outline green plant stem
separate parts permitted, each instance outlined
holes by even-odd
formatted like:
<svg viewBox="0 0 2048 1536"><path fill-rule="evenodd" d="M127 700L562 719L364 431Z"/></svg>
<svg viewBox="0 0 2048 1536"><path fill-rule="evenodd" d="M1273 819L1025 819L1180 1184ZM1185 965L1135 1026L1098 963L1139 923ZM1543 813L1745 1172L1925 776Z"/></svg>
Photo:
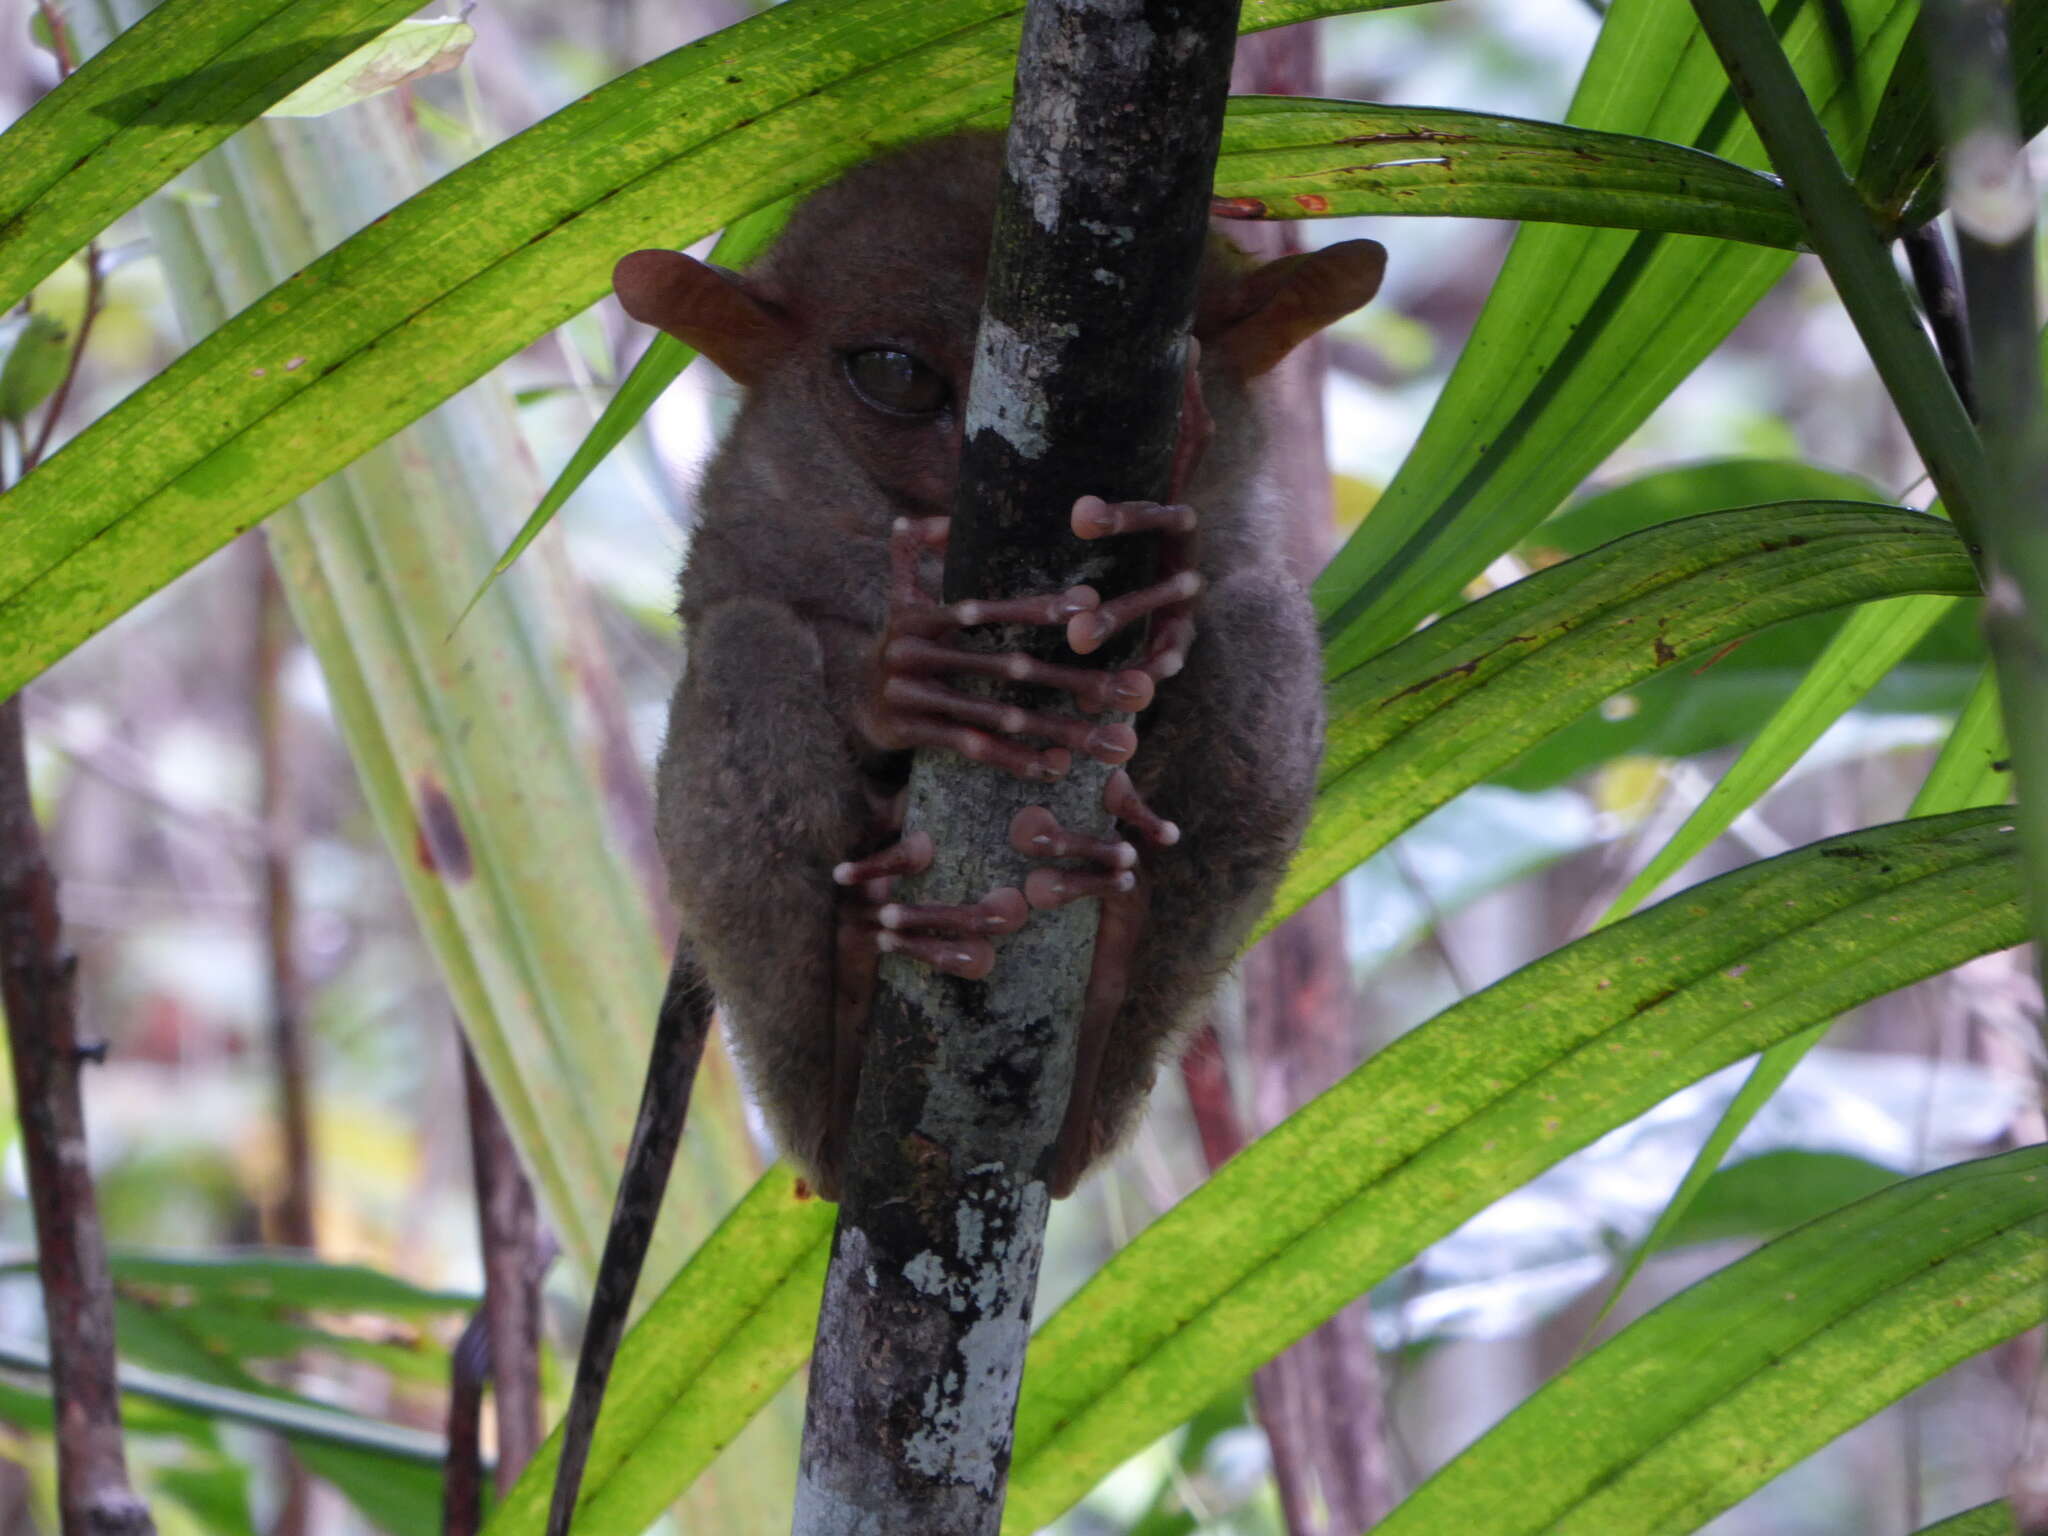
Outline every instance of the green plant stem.
<svg viewBox="0 0 2048 1536"><path fill-rule="evenodd" d="M1993 494L1981 527L1986 542L1984 622L1995 664L2019 795L2018 823L2029 878L2030 912L2035 936L2048 935L2048 520L2048 419L2043 416L2042 364L2036 340L2035 223L2038 203L2027 172L2003 6L1978 0L1941 0L1929 7L1928 48L1948 151L1947 171L1983 435Z"/></svg>
<svg viewBox="0 0 2048 1536"><path fill-rule="evenodd" d="M1758 0L1693 0L1699 18L1779 175L1784 179L1805 224L1808 244L1823 262L1952 519L1981 568L1984 556L1979 531L1996 493L1983 446L1917 316L1876 223L1840 163Z"/></svg>
<svg viewBox="0 0 2048 1536"><path fill-rule="evenodd" d="M1951 180L1975 179L1958 192L1958 233L1978 399L1986 429L1980 440L1913 310L1877 227L1836 157L1757 0L1694 0L1695 9L1757 131L1799 209L1809 234L1984 581L1986 626L2001 687L2022 801L2018 819L2029 877L2031 927L2048 934L2048 531L2036 514L2048 489L2048 436L2041 419L2040 367L2034 345L2033 223L2001 26L1990 11L1949 8L1931 44L1951 145L1970 147L1970 163L1951 171Z"/></svg>

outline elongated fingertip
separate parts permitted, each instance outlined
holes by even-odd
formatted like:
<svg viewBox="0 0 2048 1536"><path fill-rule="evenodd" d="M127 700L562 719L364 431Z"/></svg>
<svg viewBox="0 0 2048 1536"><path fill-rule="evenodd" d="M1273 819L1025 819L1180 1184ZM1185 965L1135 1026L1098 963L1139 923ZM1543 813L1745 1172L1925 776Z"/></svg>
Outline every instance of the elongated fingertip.
<svg viewBox="0 0 2048 1536"><path fill-rule="evenodd" d="M1117 519L1107 502L1099 496L1085 495L1076 500L1071 512L1070 525L1074 534L1083 539L1093 539L1116 532Z"/></svg>

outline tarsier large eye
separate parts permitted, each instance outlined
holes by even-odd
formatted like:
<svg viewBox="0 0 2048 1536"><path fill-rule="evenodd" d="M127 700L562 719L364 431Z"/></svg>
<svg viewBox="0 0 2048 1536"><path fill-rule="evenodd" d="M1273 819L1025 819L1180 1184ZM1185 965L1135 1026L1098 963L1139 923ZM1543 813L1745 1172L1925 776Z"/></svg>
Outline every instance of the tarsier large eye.
<svg viewBox="0 0 2048 1536"><path fill-rule="evenodd" d="M935 413L947 404L951 393L947 379L911 353L887 348L869 348L844 355L845 373L855 392L868 404L886 413L904 416L927 416Z"/></svg>

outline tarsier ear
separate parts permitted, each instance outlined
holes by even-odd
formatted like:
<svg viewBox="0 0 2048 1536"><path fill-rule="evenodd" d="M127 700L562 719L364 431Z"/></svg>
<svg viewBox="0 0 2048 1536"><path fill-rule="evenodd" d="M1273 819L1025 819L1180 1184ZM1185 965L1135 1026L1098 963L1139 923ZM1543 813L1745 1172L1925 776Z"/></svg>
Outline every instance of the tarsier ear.
<svg viewBox="0 0 2048 1536"><path fill-rule="evenodd" d="M1369 301L1379 288L1386 261L1385 249L1373 240L1354 240L1268 262L1246 274L1228 312L1212 322L1213 334L1202 338L1206 347L1222 349L1246 379L1269 371L1308 338Z"/></svg>
<svg viewBox="0 0 2048 1536"><path fill-rule="evenodd" d="M751 385L789 341L790 322L782 310L755 291L744 279L670 250L643 250L628 254L614 266L613 289L629 317L660 329L702 353L737 383Z"/></svg>

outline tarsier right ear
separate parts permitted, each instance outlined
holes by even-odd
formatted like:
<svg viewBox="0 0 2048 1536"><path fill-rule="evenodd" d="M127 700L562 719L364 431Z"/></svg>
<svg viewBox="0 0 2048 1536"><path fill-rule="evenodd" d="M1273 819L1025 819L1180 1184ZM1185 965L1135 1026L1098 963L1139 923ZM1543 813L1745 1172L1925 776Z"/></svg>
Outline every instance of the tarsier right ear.
<svg viewBox="0 0 2048 1536"><path fill-rule="evenodd" d="M1242 377L1251 378L1267 372L1309 337L1369 301L1379 287L1387 257L1383 247L1371 240L1353 240L1271 261L1245 272L1220 312L1197 322L1196 333L1206 347L1217 347L1235 363Z"/></svg>
<svg viewBox="0 0 2048 1536"><path fill-rule="evenodd" d="M614 268L613 288L622 306L633 319L657 327L700 352L740 385L753 385L791 338L791 323L784 311L754 290L745 279L670 250L641 250L625 255Z"/></svg>

